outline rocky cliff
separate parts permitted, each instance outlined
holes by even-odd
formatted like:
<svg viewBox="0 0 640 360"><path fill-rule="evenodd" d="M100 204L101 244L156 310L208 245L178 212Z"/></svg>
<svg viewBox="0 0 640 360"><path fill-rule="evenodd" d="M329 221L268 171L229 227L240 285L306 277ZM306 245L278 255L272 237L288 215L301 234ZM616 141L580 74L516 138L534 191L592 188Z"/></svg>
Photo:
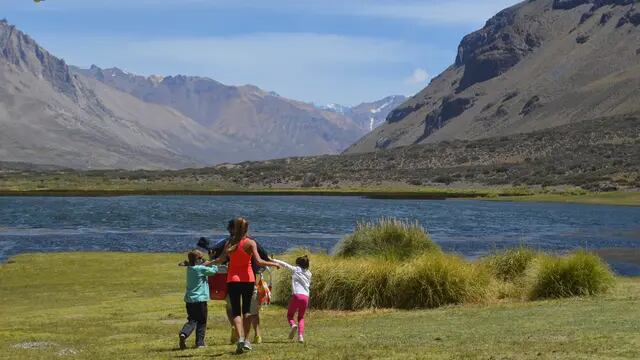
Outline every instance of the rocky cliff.
<svg viewBox="0 0 640 360"><path fill-rule="evenodd" d="M488 21L483 28L464 37L460 44L455 62L424 89L389 114L387 122L352 146L347 152L364 152L419 143L430 143L456 139L475 139L529 132L606 116L608 117L638 112L640 106L640 5L633 0L529 0L502 11Z"/></svg>
<svg viewBox="0 0 640 360"><path fill-rule="evenodd" d="M48 164L77 168L177 168L221 162L235 153L232 141L214 133L169 108L143 102L133 97L78 74L73 74L65 62L49 53L28 36L5 21L0 21L0 160L6 161Z"/></svg>

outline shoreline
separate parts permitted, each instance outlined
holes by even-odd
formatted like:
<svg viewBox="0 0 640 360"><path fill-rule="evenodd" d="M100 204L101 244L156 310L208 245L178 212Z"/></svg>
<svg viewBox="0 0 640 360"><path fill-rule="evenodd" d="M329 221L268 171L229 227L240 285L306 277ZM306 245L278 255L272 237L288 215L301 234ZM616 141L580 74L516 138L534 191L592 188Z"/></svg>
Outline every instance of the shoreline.
<svg viewBox="0 0 640 360"><path fill-rule="evenodd" d="M359 197L371 199L398 200L436 200L459 199L511 202L556 203L597 205L626 206L640 207L640 192L611 192L578 194L566 193L537 193L510 191L506 190L502 192L494 189L462 189L458 191L445 189L411 190L367 190L313 189L308 190L288 189L225 190L154 189L132 189L104 190L94 189L90 190L74 189L45 189L41 190L0 190L0 197L93 197L148 196L324 196L347 197Z"/></svg>
<svg viewBox="0 0 640 360"><path fill-rule="evenodd" d="M0 197L19 196L32 197L36 196L61 197L108 197L131 196L324 196L347 197L362 197L374 199L414 199L437 200L468 198L473 199L488 198L488 193L439 192L401 191L361 191L339 190L29 190L23 191L15 190L0 190ZM508 196L525 196L511 194Z"/></svg>

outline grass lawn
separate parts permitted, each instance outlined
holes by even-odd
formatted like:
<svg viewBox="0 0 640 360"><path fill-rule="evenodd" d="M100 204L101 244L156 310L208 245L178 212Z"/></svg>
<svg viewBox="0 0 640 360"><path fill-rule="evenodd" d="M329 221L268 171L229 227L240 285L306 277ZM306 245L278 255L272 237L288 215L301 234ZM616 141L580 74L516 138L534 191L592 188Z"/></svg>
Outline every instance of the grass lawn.
<svg viewBox="0 0 640 360"><path fill-rule="evenodd" d="M561 194L539 193L533 195L517 196L507 196L494 199L503 201L507 200L514 201L554 202L565 203L599 204L604 205L615 205L640 206L640 192L607 192L603 193L568 194Z"/></svg>
<svg viewBox="0 0 640 360"><path fill-rule="evenodd" d="M103 359L233 358L234 346L228 345L229 329L224 316L223 303L210 303L206 349L177 351L177 334L186 316L182 299L184 284L184 270L176 266L182 254L73 253L69 254L31 254L19 256L0 266L0 359L80 358ZM284 308L272 305L262 315L264 344L254 346L254 351L242 357L261 359L441 359L459 358L484 359L573 359L640 358L640 279L620 279L613 293L601 297L522 303L509 303L451 307L421 311L374 310L360 312L310 311L307 320L306 345L289 342Z"/></svg>

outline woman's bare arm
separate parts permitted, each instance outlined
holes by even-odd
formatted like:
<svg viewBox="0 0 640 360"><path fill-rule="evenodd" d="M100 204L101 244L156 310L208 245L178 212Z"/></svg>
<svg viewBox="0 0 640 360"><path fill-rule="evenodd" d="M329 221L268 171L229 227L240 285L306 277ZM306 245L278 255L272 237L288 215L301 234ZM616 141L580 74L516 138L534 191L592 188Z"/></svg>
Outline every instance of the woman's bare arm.
<svg viewBox="0 0 640 360"><path fill-rule="evenodd" d="M244 251L252 255L255 260L257 265L260 266L269 266L274 267L278 269L280 269L280 265L274 262L270 261L266 261L261 258L257 249L257 246L254 240L249 240L245 246Z"/></svg>
<svg viewBox="0 0 640 360"><path fill-rule="evenodd" d="M221 264L227 261L228 257L228 253L229 251L228 246L229 248L229 243L227 242L224 247L219 257L213 260L212 259L212 263L219 264Z"/></svg>

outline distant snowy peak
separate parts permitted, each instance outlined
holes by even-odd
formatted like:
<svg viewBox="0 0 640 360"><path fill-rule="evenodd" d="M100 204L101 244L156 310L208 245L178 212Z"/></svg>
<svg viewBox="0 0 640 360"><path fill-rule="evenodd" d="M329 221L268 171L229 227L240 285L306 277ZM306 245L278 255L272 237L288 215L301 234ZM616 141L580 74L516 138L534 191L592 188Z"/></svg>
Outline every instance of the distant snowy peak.
<svg viewBox="0 0 640 360"><path fill-rule="evenodd" d="M320 106L319 109L338 113L343 114L347 113L351 108L343 105L332 103L322 106Z"/></svg>
<svg viewBox="0 0 640 360"><path fill-rule="evenodd" d="M363 103L352 107L336 104L329 104L320 108L323 110L342 114L350 118L362 128L366 131L371 131L380 125L385 122L386 118L390 112L406 101L407 97L400 95L392 95L376 101Z"/></svg>

